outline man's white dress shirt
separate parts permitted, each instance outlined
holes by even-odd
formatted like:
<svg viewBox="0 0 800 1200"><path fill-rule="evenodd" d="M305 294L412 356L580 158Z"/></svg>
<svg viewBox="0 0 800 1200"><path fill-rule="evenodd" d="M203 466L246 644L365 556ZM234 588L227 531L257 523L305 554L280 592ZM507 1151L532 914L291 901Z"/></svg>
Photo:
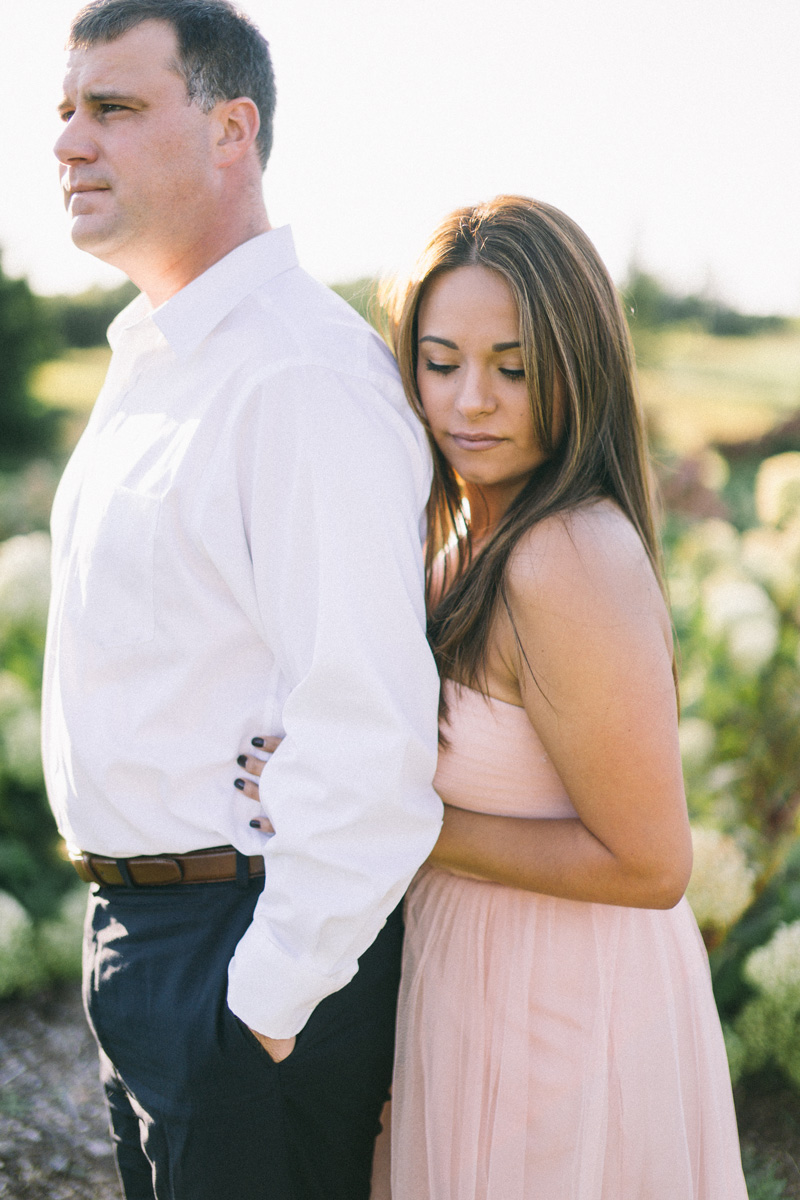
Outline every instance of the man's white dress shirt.
<svg viewBox="0 0 800 1200"><path fill-rule="evenodd" d="M115 857L184 852L231 842L243 854L264 853L267 879L252 924L236 950L229 972L228 1005L245 1023L272 1038L296 1034L319 1001L345 984L437 837L442 807L431 786L436 761L438 678L425 640L420 525L431 476L424 435L404 399L393 360L380 340L347 304L298 268L289 230L284 227L242 244L154 312L140 296L111 325L112 362L94 411L61 481L53 511L53 586L44 689L44 757L49 795L63 836L75 848ZM261 779L262 807L277 832L271 837L249 827L259 807L233 788L236 758L261 733L286 734Z"/></svg>

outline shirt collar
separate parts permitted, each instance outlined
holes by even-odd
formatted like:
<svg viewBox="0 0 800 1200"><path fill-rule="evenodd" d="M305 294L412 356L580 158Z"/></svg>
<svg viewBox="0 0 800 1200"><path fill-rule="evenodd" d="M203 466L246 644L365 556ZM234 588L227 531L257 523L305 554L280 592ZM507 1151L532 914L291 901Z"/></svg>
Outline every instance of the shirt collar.
<svg viewBox="0 0 800 1200"><path fill-rule="evenodd" d="M108 336L112 349L116 349L122 337L140 323L153 322L176 354L182 357L193 352L216 326L255 288L298 264L290 228L283 226L255 237L241 244L153 311L144 295L139 295L116 317L109 328Z"/></svg>

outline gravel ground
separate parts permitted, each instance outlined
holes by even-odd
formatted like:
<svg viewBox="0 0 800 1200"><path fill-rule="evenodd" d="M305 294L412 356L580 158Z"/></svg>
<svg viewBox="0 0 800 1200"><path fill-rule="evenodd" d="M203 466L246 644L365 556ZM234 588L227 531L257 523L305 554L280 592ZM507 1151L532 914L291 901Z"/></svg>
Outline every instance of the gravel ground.
<svg viewBox="0 0 800 1200"><path fill-rule="evenodd" d="M0 1003L0 1197L4 1200L121 1200L109 1141L94 1044L85 1023L78 989L74 987L23 1001Z"/></svg>
<svg viewBox="0 0 800 1200"><path fill-rule="evenodd" d="M122 1200L111 1153L93 1043L85 1023L77 986L23 1001L0 1003L0 1200ZM800 1097L777 1080L753 1081L746 1096L739 1097L738 1110L745 1159L751 1176L751 1195L772 1197L778 1194L765 1176L783 1180L782 1200L800 1200Z"/></svg>

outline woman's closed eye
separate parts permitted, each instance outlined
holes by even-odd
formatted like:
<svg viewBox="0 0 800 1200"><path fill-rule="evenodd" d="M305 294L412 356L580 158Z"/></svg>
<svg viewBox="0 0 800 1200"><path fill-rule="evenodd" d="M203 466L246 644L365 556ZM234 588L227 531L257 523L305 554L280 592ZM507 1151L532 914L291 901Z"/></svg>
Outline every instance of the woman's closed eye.
<svg viewBox="0 0 800 1200"><path fill-rule="evenodd" d="M448 375L457 370L460 364L446 363L440 363L429 359L424 362L424 369L441 375ZM524 368L500 367L498 369L501 375L513 381L521 381L525 379L525 372Z"/></svg>

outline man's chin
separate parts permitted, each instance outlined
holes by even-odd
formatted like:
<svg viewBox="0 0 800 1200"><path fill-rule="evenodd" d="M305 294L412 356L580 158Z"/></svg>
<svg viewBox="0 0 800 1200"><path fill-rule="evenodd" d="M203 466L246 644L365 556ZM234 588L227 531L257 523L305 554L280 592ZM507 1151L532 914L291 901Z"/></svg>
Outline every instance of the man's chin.
<svg viewBox="0 0 800 1200"><path fill-rule="evenodd" d="M84 251L99 257L104 257L109 253L113 253L115 246L119 239L109 227L107 222L99 221L95 216L80 214L72 218L70 231L72 240L76 247Z"/></svg>

